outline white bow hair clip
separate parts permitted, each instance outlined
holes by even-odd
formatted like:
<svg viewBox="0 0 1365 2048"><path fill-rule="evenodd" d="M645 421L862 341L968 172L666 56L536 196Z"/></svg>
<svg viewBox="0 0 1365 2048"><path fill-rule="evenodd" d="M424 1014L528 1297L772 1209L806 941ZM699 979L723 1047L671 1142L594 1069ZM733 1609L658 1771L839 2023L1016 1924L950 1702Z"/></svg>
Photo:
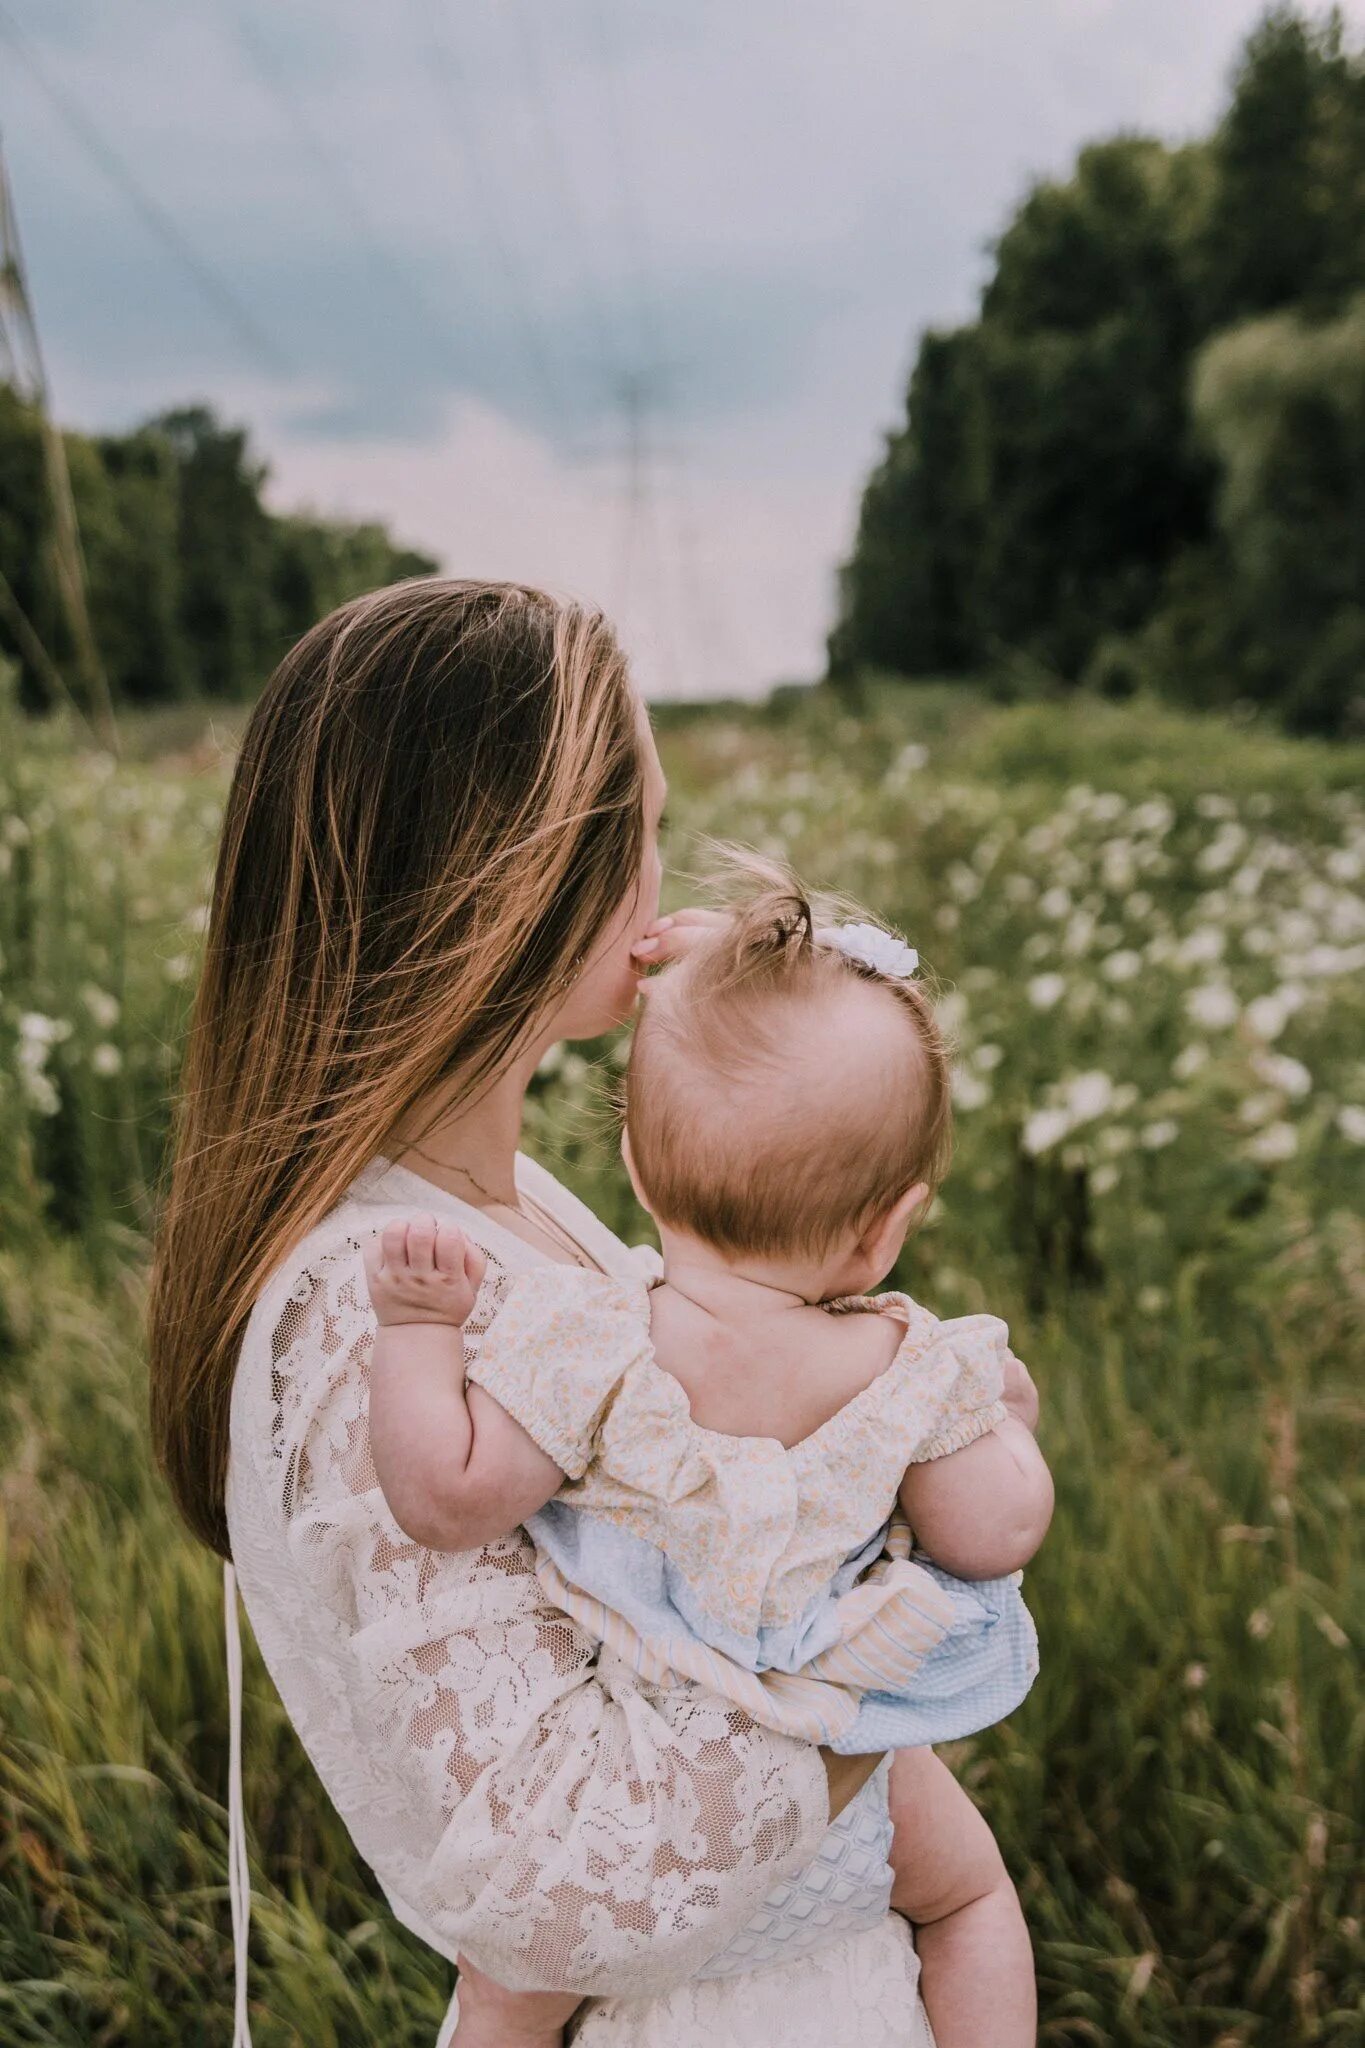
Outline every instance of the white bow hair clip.
<svg viewBox="0 0 1365 2048"><path fill-rule="evenodd" d="M917 950L884 929L867 923L853 923L816 929L813 935L815 943L833 948L852 961L890 979L909 979L915 975L920 960Z"/></svg>

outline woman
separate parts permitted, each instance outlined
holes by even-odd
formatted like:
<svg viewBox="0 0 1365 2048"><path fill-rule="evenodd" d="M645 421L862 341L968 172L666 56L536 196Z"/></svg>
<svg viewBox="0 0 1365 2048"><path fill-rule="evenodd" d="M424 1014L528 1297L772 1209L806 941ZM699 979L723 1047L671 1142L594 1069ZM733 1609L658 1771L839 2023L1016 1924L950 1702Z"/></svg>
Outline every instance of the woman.
<svg viewBox="0 0 1365 2048"><path fill-rule="evenodd" d="M369 1457L365 1381L373 1329L359 1247L370 1231L415 1207L453 1215L489 1255L489 1273L467 1336L477 1343L512 1275L547 1259L626 1272L636 1257L517 1147L524 1089L549 1044L608 1031L628 1014L658 901L662 780L643 708L603 617L520 586L434 581L396 586L342 608L308 634L281 665L250 719L228 804L152 1296L153 1424L159 1455L186 1521L234 1566L264 1658L312 1760L400 1921L464 1967L459 2043L514 2045L491 1982L594 1996L577 2037L585 2045L762 2042L903 2048L927 2039L909 1931L886 1910L884 1798L866 1781L877 1759L837 1759L764 1731L703 1694L655 1693L541 1601L524 1537L457 1557L414 1546L389 1518Z"/></svg>

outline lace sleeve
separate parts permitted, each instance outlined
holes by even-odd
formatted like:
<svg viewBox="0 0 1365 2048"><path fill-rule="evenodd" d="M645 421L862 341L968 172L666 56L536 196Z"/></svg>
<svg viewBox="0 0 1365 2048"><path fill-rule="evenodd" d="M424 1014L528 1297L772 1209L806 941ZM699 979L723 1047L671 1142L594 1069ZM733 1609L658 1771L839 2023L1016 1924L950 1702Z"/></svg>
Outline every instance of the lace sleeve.
<svg viewBox="0 0 1365 2048"><path fill-rule="evenodd" d="M757 1728L744 1714L692 1688L653 1689L597 1647L539 1593L529 1542L519 1533L465 1556L432 1553L407 1542L390 1518L375 1478L368 1439L367 1380L373 1325L356 1237L289 1275L261 1304L244 1348L234 1405L229 1517L240 1584L263 1654L318 1771L400 1918L449 1956L459 1952L508 1986L643 1995L687 1979L739 1931L772 1886L812 1859L827 1826L826 1778L816 1750ZM493 1261L465 1340L476 1351L508 1285Z"/></svg>

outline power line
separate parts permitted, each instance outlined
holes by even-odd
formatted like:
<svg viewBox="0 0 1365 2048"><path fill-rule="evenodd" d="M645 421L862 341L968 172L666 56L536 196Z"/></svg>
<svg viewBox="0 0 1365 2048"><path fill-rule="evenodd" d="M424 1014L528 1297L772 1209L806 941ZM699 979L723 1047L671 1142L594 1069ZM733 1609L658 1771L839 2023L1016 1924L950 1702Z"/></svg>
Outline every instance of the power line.
<svg viewBox="0 0 1365 2048"><path fill-rule="evenodd" d="M425 38L433 86L442 93L451 118L438 124L443 140L453 144L464 183L470 188L473 200L472 215L481 240L491 250L496 268L501 272L511 310L511 324L518 331L522 354L543 402L548 420L554 421L563 411L562 397L552 365L552 354L544 336L501 209L497 177L492 174L483 150L480 132L469 108L464 78L450 45L438 0L420 0L426 26Z"/></svg>
<svg viewBox="0 0 1365 2048"><path fill-rule="evenodd" d="M441 347L459 357L458 343L453 330L417 280L397 258L371 216L362 193L342 159L328 145L299 100L272 69L269 55L240 10L225 3L223 9L235 38L247 56L261 86L276 101L300 145L320 173L331 199L338 201L350 227L356 229L373 262L416 310Z"/></svg>
<svg viewBox="0 0 1365 2048"><path fill-rule="evenodd" d="M511 11L521 46L523 75L534 98L539 119L536 128L550 187L556 192L561 213L580 249L580 272L586 284L591 323L595 331L599 365L605 387L621 400L621 364L618 349L613 341L605 294L601 288L577 185L563 141L524 0L513 0Z"/></svg>
<svg viewBox="0 0 1365 2048"><path fill-rule="evenodd" d="M151 231L196 281L203 295L212 302L251 354L274 374L291 374L291 365L227 283L198 253L168 212L144 188L95 123L47 70L5 9L0 6L0 30L60 118L106 177L123 195Z"/></svg>
<svg viewBox="0 0 1365 2048"><path fill-rule="evenodd" d="M674 635L667 634L662 597L655 615L677 679L675 642L682 639L681 621L685 621L687 636L700 651L702 672L736 670L734 642L714 590L701 565L697 521L680 450L648 441L638 507L652 549L661 592L669 583L660 519L672 514L673 605ZM640 194L632 132L619 95L607 13L608 0L581 0L588 41L594 55L615 163L618 216L633 265L638 322L644 349L655 365L655 391L664 390L673 372L660 343L656 277Z"/></svg>
<svg viewBox="0 0 1365 2048"><path fill-rule="evenodd" d="M51 417L48 380L29 291L17 219L4 156L0 148L0 333L17 392L30 404L38 421L52 525L50 552L56 588L86 694L103 740L115 752L118 747L117 727L107 675L100 656L89 613L87 574L63 437ZM8 582L2 579L4 610L31 665L69 701L65 681Z"/></svg>

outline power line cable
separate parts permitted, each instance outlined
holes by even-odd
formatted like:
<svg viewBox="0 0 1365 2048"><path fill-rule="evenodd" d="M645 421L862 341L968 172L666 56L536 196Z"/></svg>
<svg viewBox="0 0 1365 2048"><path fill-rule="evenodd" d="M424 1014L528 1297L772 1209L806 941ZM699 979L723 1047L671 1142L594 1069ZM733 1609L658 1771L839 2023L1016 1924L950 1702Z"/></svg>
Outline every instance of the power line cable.
<svg viewBox="0 0 1365 2048"><path fill-rule="evenodd" d="M673 563L673 636L663 635L677 677L676 645L686 636L701 657L694 665L703 673L738 673L744 664L714 586L701 564L697 518L686 473L686 451L650 440L641 497L662 589L669 583L661 521L668 519L673 537L667 552ZM660 340L657 277L645 215L638 199L643 186L638 176L634 134L617 87L617 69L606 0L581 0L588 44L594 55L615 163L618 215L633 264L639 326L645 350L655 366L657 392L665 390L677 371L666 358Z"/></svg>
<svg viewBox="0 0 1365 2048"><path fill-rule="evenodd" d="M321 175L330 196L366 248L371 260L417 311L432 337L458 358L459 347L455 332L410 271L399 261L373 219L362 192L345 163L329 146L296 95L285 85L272 66L270 56L241 10L223 2L222 11L236 40L247 57L261 86L277 103L298 142Z"/></svg>
<svg viewBox="0 0 1365 2048"><path fill-rule="evenodd" d="M273 374L292 374L292 366L225 280L204 260L159 201L146 191L99 127L38 58L6 10L0 6L0 34L9 43L56 113L107 178L122 194L150 230L194 279L203 295L212 302L249 352Z"/></svg>
<svg viewBox="0 0 1365 2048"><path fill-rule="evenodd" d="M18 394L31 406L38 423L52 527L49 544L52 570L76 664L100 736L113 752L118 750L118 731L109 683L91 621L88 597L88 579L64 438L52 418L48 379L27 281L26 267L4 153L0 148L0 330ZM70 696L57 664L52 660L7 581L3 593L6 612L31 664L51 687L55 675L61 693Z"/></svg>
<svg viewBox="0 0 1365 2048"><path fill-rule="evenodd" d="M524 359L551 423L562 417L565 410L550 348L541 327L502 209L498 183L483 149L480 129L470 110L464 75L452 50L439 0L418 0L425 22L425 44L430 60L428 70L434 88L441 94L450 118L438 124L440 134L458 160L462 178L473 198L472 215L480 239L491 253L494 267L501 273L510 310L509 324L516 330Z"/></svg>
<svg viewBox="0 0 1365 2048"><path fill-rule="evenodd" d="M550 188L556 193L559 209L580 252L579 269L587 287L586 296L597 345L598 363L605 387L621 402L623 365L617 344L613 340L606 294L601 285L577 183L562 136L524 0L511 0L510 12L521 45L522 72L535 103L536 130Z"/></svg>

